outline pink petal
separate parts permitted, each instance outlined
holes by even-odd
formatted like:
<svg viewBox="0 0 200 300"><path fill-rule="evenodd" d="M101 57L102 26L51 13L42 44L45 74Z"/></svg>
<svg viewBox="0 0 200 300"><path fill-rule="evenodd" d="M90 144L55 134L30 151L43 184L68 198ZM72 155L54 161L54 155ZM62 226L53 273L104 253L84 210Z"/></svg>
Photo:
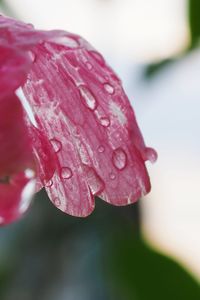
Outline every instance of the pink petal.
<svg viewBox="0 0 200 300"><path fill-rule="evenodd" d="M27 209L34 192L34 169L35 167L31 148L30 141L23 117L24 112L23 111L22 106L19 100L15 95L11 94L4 98L0 98L0 145L1 143L0 152L0 224L6 224L19 218Z"/></svg>
<svg viewBox="0 0 200 300"><path fill-rule="evenodd" d="M100 54L88 48L84 41L73 37L69 47L50 42L45 42L35 47L33 51L35 58L34 64L28 76L28 80L24 87L25 94L32 107L40 129L57 148L56 153L58 160L56 172L46 188L49 196L53 203L62 210L72 215L79 216L86 216L94 209L94 195L98 195L108 202L117 205L124 205L135 202L140 196L149 192L150 188L149 178L144 163L149 155L145 156L147 152L135 119L134 113L117 77L105 63Z"/></svg>
<svg viewBox="0 0 200 300"><path fill-rule="evenodd" d="M1 143L0 152L0 224L6 224L17 219L27 210L34 192L34 173L35 165L29 136L24 119L24 111L20 102L15 93L15 89L24 83L26 79L26 75L31 64L30 54L12 47L12 44L3 41L4 30L0 27L1 32L0 39L0 79L0 145Z"/></svg>
<svg viewBox="0 0 200 300"><path fill-rule="evenodd" d="M39 174L41 183L46 185L46 189L52 202L63 211L75 216L87 216L94 209L94 196L98 195L106 201L115 205L124 205L135 202L140 196L147 193L150 189L150 184L144 161L148 159L154 160L156 155L153 149L145 147L144 142L136 122L134 113L124 92L120 81L116 75L105 62L101 55L79 36L61 31L35 31L32 26L0 16L0 26L5 34L0 38L7 47L11 43L16 50L25 53L31 60L32 64L25 83L22 87L26 97L32 108L37 125L27 122L34 143L32 144L36 159L40 162Z"/></svg>
<svg viewBox="0 0 200 300"><path fill-rule="evenodd" d="M35 186L34 173L29 169L23 172L19 172L11 176L2 178L0 180L0 224L3 225L10 223L18 219L26 212L30 205L33 194L35 190L34 188Z"/></svg>

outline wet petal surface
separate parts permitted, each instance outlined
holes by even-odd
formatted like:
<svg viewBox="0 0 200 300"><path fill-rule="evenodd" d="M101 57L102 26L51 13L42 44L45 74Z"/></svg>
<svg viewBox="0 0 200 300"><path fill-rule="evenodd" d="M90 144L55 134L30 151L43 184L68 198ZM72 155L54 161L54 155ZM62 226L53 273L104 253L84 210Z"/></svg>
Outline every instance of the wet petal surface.
<svg viewBox="0 0 200 300"><path fill-rule="evenodd" d="M104 59L92 46L79 36L61 31L39 31L24 23L0 16L0 44L4 56L0 63L7 62L4 69L0 70L4 82L0 86L3 95L22 86L22 96L30 105L33 113L34 121L27 118L26 124L29 134L25 131L25 136L31 138L31 145L35 158L35 166L31 165L29 142L23 144L22 131L18 133L18 141L22 137L22 141L15 151L10 151L11 159L4 163L2 158L2 184L5 184L4 180L8 174L10 179L6 184L11 183L13 174L22 174L27 168L36 169L38 178L37 189L45 186L51 200L57 207L63 211L75 216L86 216L91 213L94 207L94 196L97 195L106 201L115 205L126 205L134 202L141 196L150 190L150 184L144 161L156 159L156 153L150 148L146 148L135 118L134 113L124 92L119 79L109 66L105 63ZM11 148L12 142L6 143L6 147ZM23 183L18 190L23 191ZM12 125L9 130L13 136ZM22 151L20 157L18 148ZM9 187L3 185L3 190ZM6 137L3 132L2 140ZM10 187L10 194L14 188ZM15 155L20 160L14 159ZM24 121L21 125L24 129ZM8 81L9 75L12 80Z"/></svg>
<svg viewBox="0 0 200 300"><path fill-rule="evenodd" d="M108 202L117 205L124 205L134 202L142 195L147 193L150 188L148 175L144 163L145 146L136 122L134 114L129 102L122 88L120 81L110 68L106 65L102 56L90 48L86 48L86 43L77 38L77 47L70 48L51 42L44 42L33 49L36 60L28 76L28 80L23 89L28 100L31 104L40 129L47 136L50 141L54 141L53 145L57 158L57 168L50 185L46 186L50 199L62 210L70 214L78 216L86 216L94 209L94 195L97 195ZM67 175L63 177L64 169Z"/></svg>

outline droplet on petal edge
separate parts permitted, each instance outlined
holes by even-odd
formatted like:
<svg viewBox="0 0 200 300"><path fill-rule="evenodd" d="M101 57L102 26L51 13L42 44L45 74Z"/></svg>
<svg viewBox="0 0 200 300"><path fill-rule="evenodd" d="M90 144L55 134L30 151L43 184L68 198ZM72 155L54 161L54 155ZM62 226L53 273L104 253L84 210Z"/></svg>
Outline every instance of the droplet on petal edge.
<svg viewBox="0 0 200 300"><path fill-rule="evenodd" d="M105 61L102 55L96 51L93 50L88 53L102 66L106 65L105 64Z"/></svg>
<svg viewBox="0 0 200 300"><path fill-rule="evenodd" d="M147 147L144 151L143 158L146 162L148 159L151 163L155 163L157 159L158 156L157 153L153 148Z"/></svg>
<svg viewBox="0 0 200 300"><path fill-rule="evenodd" d="M61 37L55 37L52 39L52 43L53 42L57 44L72 48L75 48L79 46L79 45L78 41L73 38L69 36L61 36L63 37L59 36Z"/></svg>
<svg viewBox="0 0 200 300"><path fill-rule="evenodd" d="M57 207L59 207L61 204L61 202L59 198L57 197L56 197L53 202L54 202Z"/></svg>
<svg viewBox="0 0 200 300"><path fill-rule="evenodd" d="M127 156L125 152L122 148L119 148L113 151L113 153L112 160L114 165L118 170L122 170L126 167L127 163Z"/></svg>

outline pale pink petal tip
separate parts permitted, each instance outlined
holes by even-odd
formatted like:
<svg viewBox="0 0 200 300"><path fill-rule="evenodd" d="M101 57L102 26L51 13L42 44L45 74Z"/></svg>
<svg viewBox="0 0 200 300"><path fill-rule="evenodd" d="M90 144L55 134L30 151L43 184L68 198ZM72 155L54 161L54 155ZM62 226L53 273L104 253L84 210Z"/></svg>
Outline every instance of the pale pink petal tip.
<svg viewBox="0 0 200 300"><path fill-rule="evenodd" d="M38 181L38 187L44 185L51 200L59 209L71 215L83 217L89 215L94 208L94 197L98 196L112 205L126 205L134 202L143 195L150 191L150 183L145 164L145 160L156 161L157 155L154 150L146 147L136 121L134 113L129 101L122 87L120 80L114 72L106 63L103 57L87 42L79 36L62 31L38 31L23 23L0 17L0 27L4 22L5 32L7 29L5 24L9 25L9 37L2 38L7 47L11 40L14 48L25 55L27 63L27 73L26 80L21 85L24 95L31 108L35 124L27 118L27 125L32 141L32 149L37 163ZM30 66L27 57L31 60Z"/></svg>

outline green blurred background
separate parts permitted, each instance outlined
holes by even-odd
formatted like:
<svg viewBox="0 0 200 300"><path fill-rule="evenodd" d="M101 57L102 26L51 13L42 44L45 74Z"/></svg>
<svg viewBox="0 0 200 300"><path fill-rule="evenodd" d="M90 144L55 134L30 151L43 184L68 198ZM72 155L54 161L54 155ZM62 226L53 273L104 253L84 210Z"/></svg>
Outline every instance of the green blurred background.
<svg viewBox="0 0 200 300"><path fill-rule="evenodd" d="M166 24L162 23L162 6L167 7L168 0L133 1L103 0L72 1L26 1L22 0L4 1L0 2L2 12L44 28L58 27L76 32L83 35L102 52L110 63L124 80L125 87L131 99L135 95L134 106L146 140L156 148L160 157L157 166L150 166L151 172L153 190L149 197L140 200L137 204L126 207L113 207L97 199L95 212L87 219L78 219L64 214L52 205L44 191L38 192L30 210L22 220L9 226L0 228L0 300L118 300L183 299L191 300L200 299L199 276L200 272L199 203L198 188L199 178L199 122L200 72L195 68L200 66L199 44L200 38L200 1L196 0L185 1L177 0L171 1L171 8L166 11ZM166 114L166 120L162 122L158 112Z"/></svg>

